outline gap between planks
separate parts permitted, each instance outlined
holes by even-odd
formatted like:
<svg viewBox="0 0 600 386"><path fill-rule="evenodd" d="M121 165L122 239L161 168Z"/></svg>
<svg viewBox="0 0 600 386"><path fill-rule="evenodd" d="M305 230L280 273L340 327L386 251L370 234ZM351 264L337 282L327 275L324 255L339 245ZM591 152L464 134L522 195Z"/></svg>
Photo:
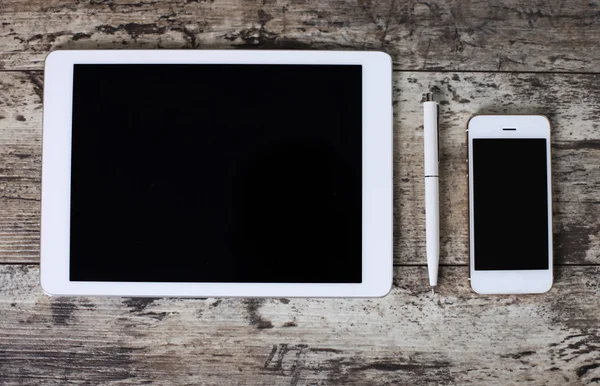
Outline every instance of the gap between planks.
<svg viewBox="0 0 600 386"><path fill-rule="evenodd" d="M592 71L588 72L584 71L527 71L505 70L492 71L490 70L456 70L442 69L438 70L424 69L396 68L393 68L392 71L397 73L404 72L429 73L435 74L438 73L443 74L448 73L467 74L471 73L480 74L528 74L551 75L600 75L600 72ZM43 74L45 70L7 69L0 69L0 73L30 73ZM171 50L162 50L166 52Z"/></svg>
<svg viewBox="0 0 600 386"><path fill-rule="evenodd" d="M0 261L0 265L26 265L39 266L40 264L39 260L35 261ZM600 266L600 264L582 264L578 263L568 264L560 263L556 263L552 265L555 267L595 267ZM410 264L394 263L392 267L427 267L427 263L421 264ZM439 267L468 267L470 264L439 264Z"/></svg>

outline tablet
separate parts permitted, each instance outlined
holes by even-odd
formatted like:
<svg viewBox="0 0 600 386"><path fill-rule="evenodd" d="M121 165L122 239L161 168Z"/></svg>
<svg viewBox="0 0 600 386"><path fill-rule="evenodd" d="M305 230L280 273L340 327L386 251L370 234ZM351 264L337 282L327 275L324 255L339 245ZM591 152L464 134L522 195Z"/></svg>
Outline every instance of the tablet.
<svg viewBox="0 0 600 386"><path fill-rule="evenodd" d="M245 51L56 51L46 58L44 97L41 231L41 285L51 295L96 295L213 297L230 296L267 297L381 297L390 290L392 279L392 114L391 57L379 52Z"/></svg>

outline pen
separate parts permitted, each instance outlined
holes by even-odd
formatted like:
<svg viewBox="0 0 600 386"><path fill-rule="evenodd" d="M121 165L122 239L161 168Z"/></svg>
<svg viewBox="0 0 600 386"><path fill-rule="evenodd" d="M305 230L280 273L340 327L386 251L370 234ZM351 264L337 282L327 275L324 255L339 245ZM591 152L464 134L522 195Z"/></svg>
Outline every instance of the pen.
<svg viewBox="0 0 600 386"><path fill-rule="evenodd" d="M426 250L429 279L432 290L437 284L439 257L439 179L438 171L439 155L438 143L439 139L438 104L434 101L433 94L430 92L426 94L426 100L423 104L424 118L424 169L425 191L426 236Z"/></svg>

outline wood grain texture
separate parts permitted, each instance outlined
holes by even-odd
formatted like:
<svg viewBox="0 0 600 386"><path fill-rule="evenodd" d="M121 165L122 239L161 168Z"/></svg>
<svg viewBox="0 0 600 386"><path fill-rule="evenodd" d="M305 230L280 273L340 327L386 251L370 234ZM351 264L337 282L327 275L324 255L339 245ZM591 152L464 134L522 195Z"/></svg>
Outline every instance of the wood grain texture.
<svg viewBox="0 0 600 386"><path fill-rule="evenodd" d="M600 75L477 73L460 73L394 72L395 149L394 202L395 216L395 264L425 264L422 116L422 91L434 87L440 101L441 111L441 157L442 243L442 264L466 264L468 260L467 187L466 140L465 127L472 114L495 113L543 114L549 117L553 126L552 141L553 160L555 261L559 264L600 264L600 98L596 92L600 87ZM0 131L0 201L3 209L0 215L0 262L39 262L39 242L41 139L41 79L39 73L3 72L0 76Z"/></svg>
<svg viewBox="0 0 600 386"><path fill-rule="evenodd" d="M555 287L547 295L483 297L470 292L467 280L468 267L442 267L438 294L428 292L426 267L396 267L394 288L386 298L368 300L350 299L229 299L55 298L43 296L38 285L39 271L38 266L0 265L0 384L126 384L135 383L229 385L481 384L492 385L520 384L573 385L598 382L600 377L600 267L557 267Z"/></svg>
<svg viewBox="0 0 600 386"><path fill-rule="evenodd" d="M0 67L7 69L42 69L45 54L55 49L142 48L229 48L383 50L393 55L397 69L412 70L563 71L598 72L600 61L597 38L600 34L600 10L597 0L583 2L574 0L530 1L434 1L430 2L385 0L331 1L303 0L213 0L209 1L101 0L76 1L72 0L3 0L1 4L2 22L0 29Z"/></svg>
<svg viewBox="0 0 600 386"><path fill-rule="evenodd" d="M41 75L33 73L14 73L0 72L0 244L0 262L39 261L40 194L41 172L41 155L42 89L43 85Z"/></svg>

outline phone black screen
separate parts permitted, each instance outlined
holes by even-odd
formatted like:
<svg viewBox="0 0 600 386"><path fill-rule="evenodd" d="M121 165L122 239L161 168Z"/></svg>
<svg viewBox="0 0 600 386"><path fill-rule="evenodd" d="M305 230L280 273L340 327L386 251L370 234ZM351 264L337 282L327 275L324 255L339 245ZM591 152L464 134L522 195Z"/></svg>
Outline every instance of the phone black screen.
<svg viewBox="0 0 600 386"><path fill-rule="evenodd" d="M70 281L332 283L361 283L362 275L362 66L356 65L74 65L72 141Z"/></svg>
<svg viewBox="0 0 600 386"><path fill-rule="evenodd" d="M474 254L475 270L540 270L549 268L548 232L549 228L548 215L547 145L545 139L473 139L473 147L474 243Z"/></svg>

